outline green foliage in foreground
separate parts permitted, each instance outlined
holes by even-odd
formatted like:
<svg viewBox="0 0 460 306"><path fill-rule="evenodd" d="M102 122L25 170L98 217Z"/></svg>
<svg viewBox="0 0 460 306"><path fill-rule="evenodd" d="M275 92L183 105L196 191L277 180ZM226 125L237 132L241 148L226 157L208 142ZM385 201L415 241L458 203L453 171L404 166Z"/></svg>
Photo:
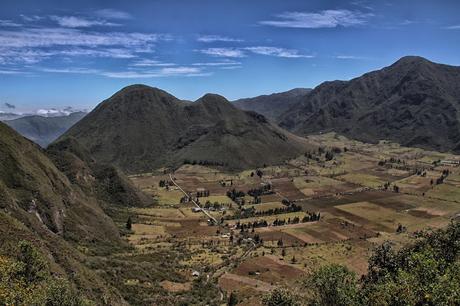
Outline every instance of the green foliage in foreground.
<svg viewBox="0 0 460 306"><path fill-rule="evenodd" d="M398 251L393 250L389 243L385 243L375 250L369 261L369 273L359 281L355 274L342 265L328 265L320 268L304 282L305 296L299 296L284 290L278 289L269 294L263 301L265 305L298 305L293 301L300 301L304 305L332 305L336 306L361 305L391 306L396 305L460 305L460 222L451 223L446 229L418 233L416 242Z"/></svg>
<svg viewBox="0 0 460 306"><path fill-rule="evenodd" d="M33 245L25 241L21 241L18 245L18 254L16 259L0 256L0 305L44 305L51 306L58 305L73 306L85 304L77 295L66 280L52 276L49 270L48 263Z"/></svg>

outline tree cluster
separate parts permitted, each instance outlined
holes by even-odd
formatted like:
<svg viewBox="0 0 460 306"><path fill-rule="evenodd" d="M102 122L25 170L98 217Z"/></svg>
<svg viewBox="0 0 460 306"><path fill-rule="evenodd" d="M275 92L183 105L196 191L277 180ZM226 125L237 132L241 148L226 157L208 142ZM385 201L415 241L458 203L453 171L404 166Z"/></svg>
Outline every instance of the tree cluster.
<svg viewBox="0 0 460 306"><path fill-rule="evenodd" d="M228 166L228 163L219 161L201 160L193 160L185 159L183 162L183 164L197 165L208 166L218 166L223 167Z"/></svg>
<svg viewBox="0 0 460 306"><path fill-rule="evenodd" d="M245 196L245 193L243 191L239 191L233 188L232 190L227 191L226 195L233 201L236 201L237 198L240 198Z"/></svg>
<svg viewBox="0 0 460 306"><path fill-rule="evenodd" d="M198 197L196 198L205 197L209 197L210 193L209 190L205 190L203 191L197 191L196 196Z"/></svg>
<svg viewBox="0 0 460 306"><path fill-rule="evenodd" d="M248 190L247 193L249 195L253 197L258 197L262 195L269 194L273 194L273 192L271 184L266 184L261 187Z"/></svg>

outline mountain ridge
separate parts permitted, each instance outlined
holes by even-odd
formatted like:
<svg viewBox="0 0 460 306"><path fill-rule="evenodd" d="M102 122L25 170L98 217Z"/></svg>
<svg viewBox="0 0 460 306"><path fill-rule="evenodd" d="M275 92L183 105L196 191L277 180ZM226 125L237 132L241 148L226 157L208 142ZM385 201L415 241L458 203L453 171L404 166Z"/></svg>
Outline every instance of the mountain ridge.
<svg viewBox="0 0 460 306"><path fill-rule="evenodd" d="M75 112L65 116L57 116L47 117L36 115L26 116L4 122L25 137L33 141L43 147L45 147L56 139L87 114L85 112Z"/></svg>
<svg viewBox="0 0 460 306"><path fill-rule="evenodd" d="M104 163L113 164L128 172L150 171L154 168L179 165L186 161L194 161L236 169L261 166L265 163L279 163L290 157L303 153L308 146L306 141L281 129L269 122L261 115L240 110L222 96L215 94L206 94L194 102L180 100L166 92L157 88L137 84L125 87L100 104L90 113L65 133L60 139L72 136L89 149L96 159ZM270 151L276 151L275 148L280 148L284 151L265 154Z"/></svg>
<svg viewBox="0 0 460 306"><path fill-rule="evenodd" d="M305 96L302 101L278 116L277 121L281 126L299 135L307 135L313 133L332 131L363 141L374 143L382 139L388 139L405 145L444 151L460 152L460 86L456 85L460 83L460 67L438 64L421 57L408 56L402 58L393 64L382 69L370 72L348 81L331 81L322 83Z"/></svg>

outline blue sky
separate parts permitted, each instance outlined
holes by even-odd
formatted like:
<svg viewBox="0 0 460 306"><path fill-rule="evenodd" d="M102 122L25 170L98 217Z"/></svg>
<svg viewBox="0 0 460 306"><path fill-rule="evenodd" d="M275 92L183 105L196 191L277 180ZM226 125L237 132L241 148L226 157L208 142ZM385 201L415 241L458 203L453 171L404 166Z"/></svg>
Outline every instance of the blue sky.
<svg viewBox="0 0 460 306"><path fill-rule="evenodd" d="M135 83L142 83L164 89L180 98L194 100L208 92L218 93L232 99L288 90L297 87L313 87L326 80L349 79L390 64L405 55L420 55L434 61L460 66L460 1L397 0L305 1L237 0L233 1L201 0L103 1L1 0L0 8L0 111L34 111L41 108L64 108L68 106L83 109L90 109L124 86Z"/></svg>

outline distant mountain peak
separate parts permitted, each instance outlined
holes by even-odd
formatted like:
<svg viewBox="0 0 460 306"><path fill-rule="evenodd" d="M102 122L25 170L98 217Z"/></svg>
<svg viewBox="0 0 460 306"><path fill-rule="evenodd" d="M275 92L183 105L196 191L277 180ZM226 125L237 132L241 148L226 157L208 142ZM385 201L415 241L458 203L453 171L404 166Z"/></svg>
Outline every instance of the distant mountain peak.
<svg viewBox="0 0 460 306"><path fill-rule="evenodd" d="M406 56L391 65L380 70L373 71L348 81L325 82L316 87L311 93L303 97L302 101L279 117L279 125L301 134L306 134L327 131L333 131L364 141L373 142L383 139L389 139L401 144L439 150L457 150L460 145L460 67L451 66L432 62L420 56Z"/></svg>

